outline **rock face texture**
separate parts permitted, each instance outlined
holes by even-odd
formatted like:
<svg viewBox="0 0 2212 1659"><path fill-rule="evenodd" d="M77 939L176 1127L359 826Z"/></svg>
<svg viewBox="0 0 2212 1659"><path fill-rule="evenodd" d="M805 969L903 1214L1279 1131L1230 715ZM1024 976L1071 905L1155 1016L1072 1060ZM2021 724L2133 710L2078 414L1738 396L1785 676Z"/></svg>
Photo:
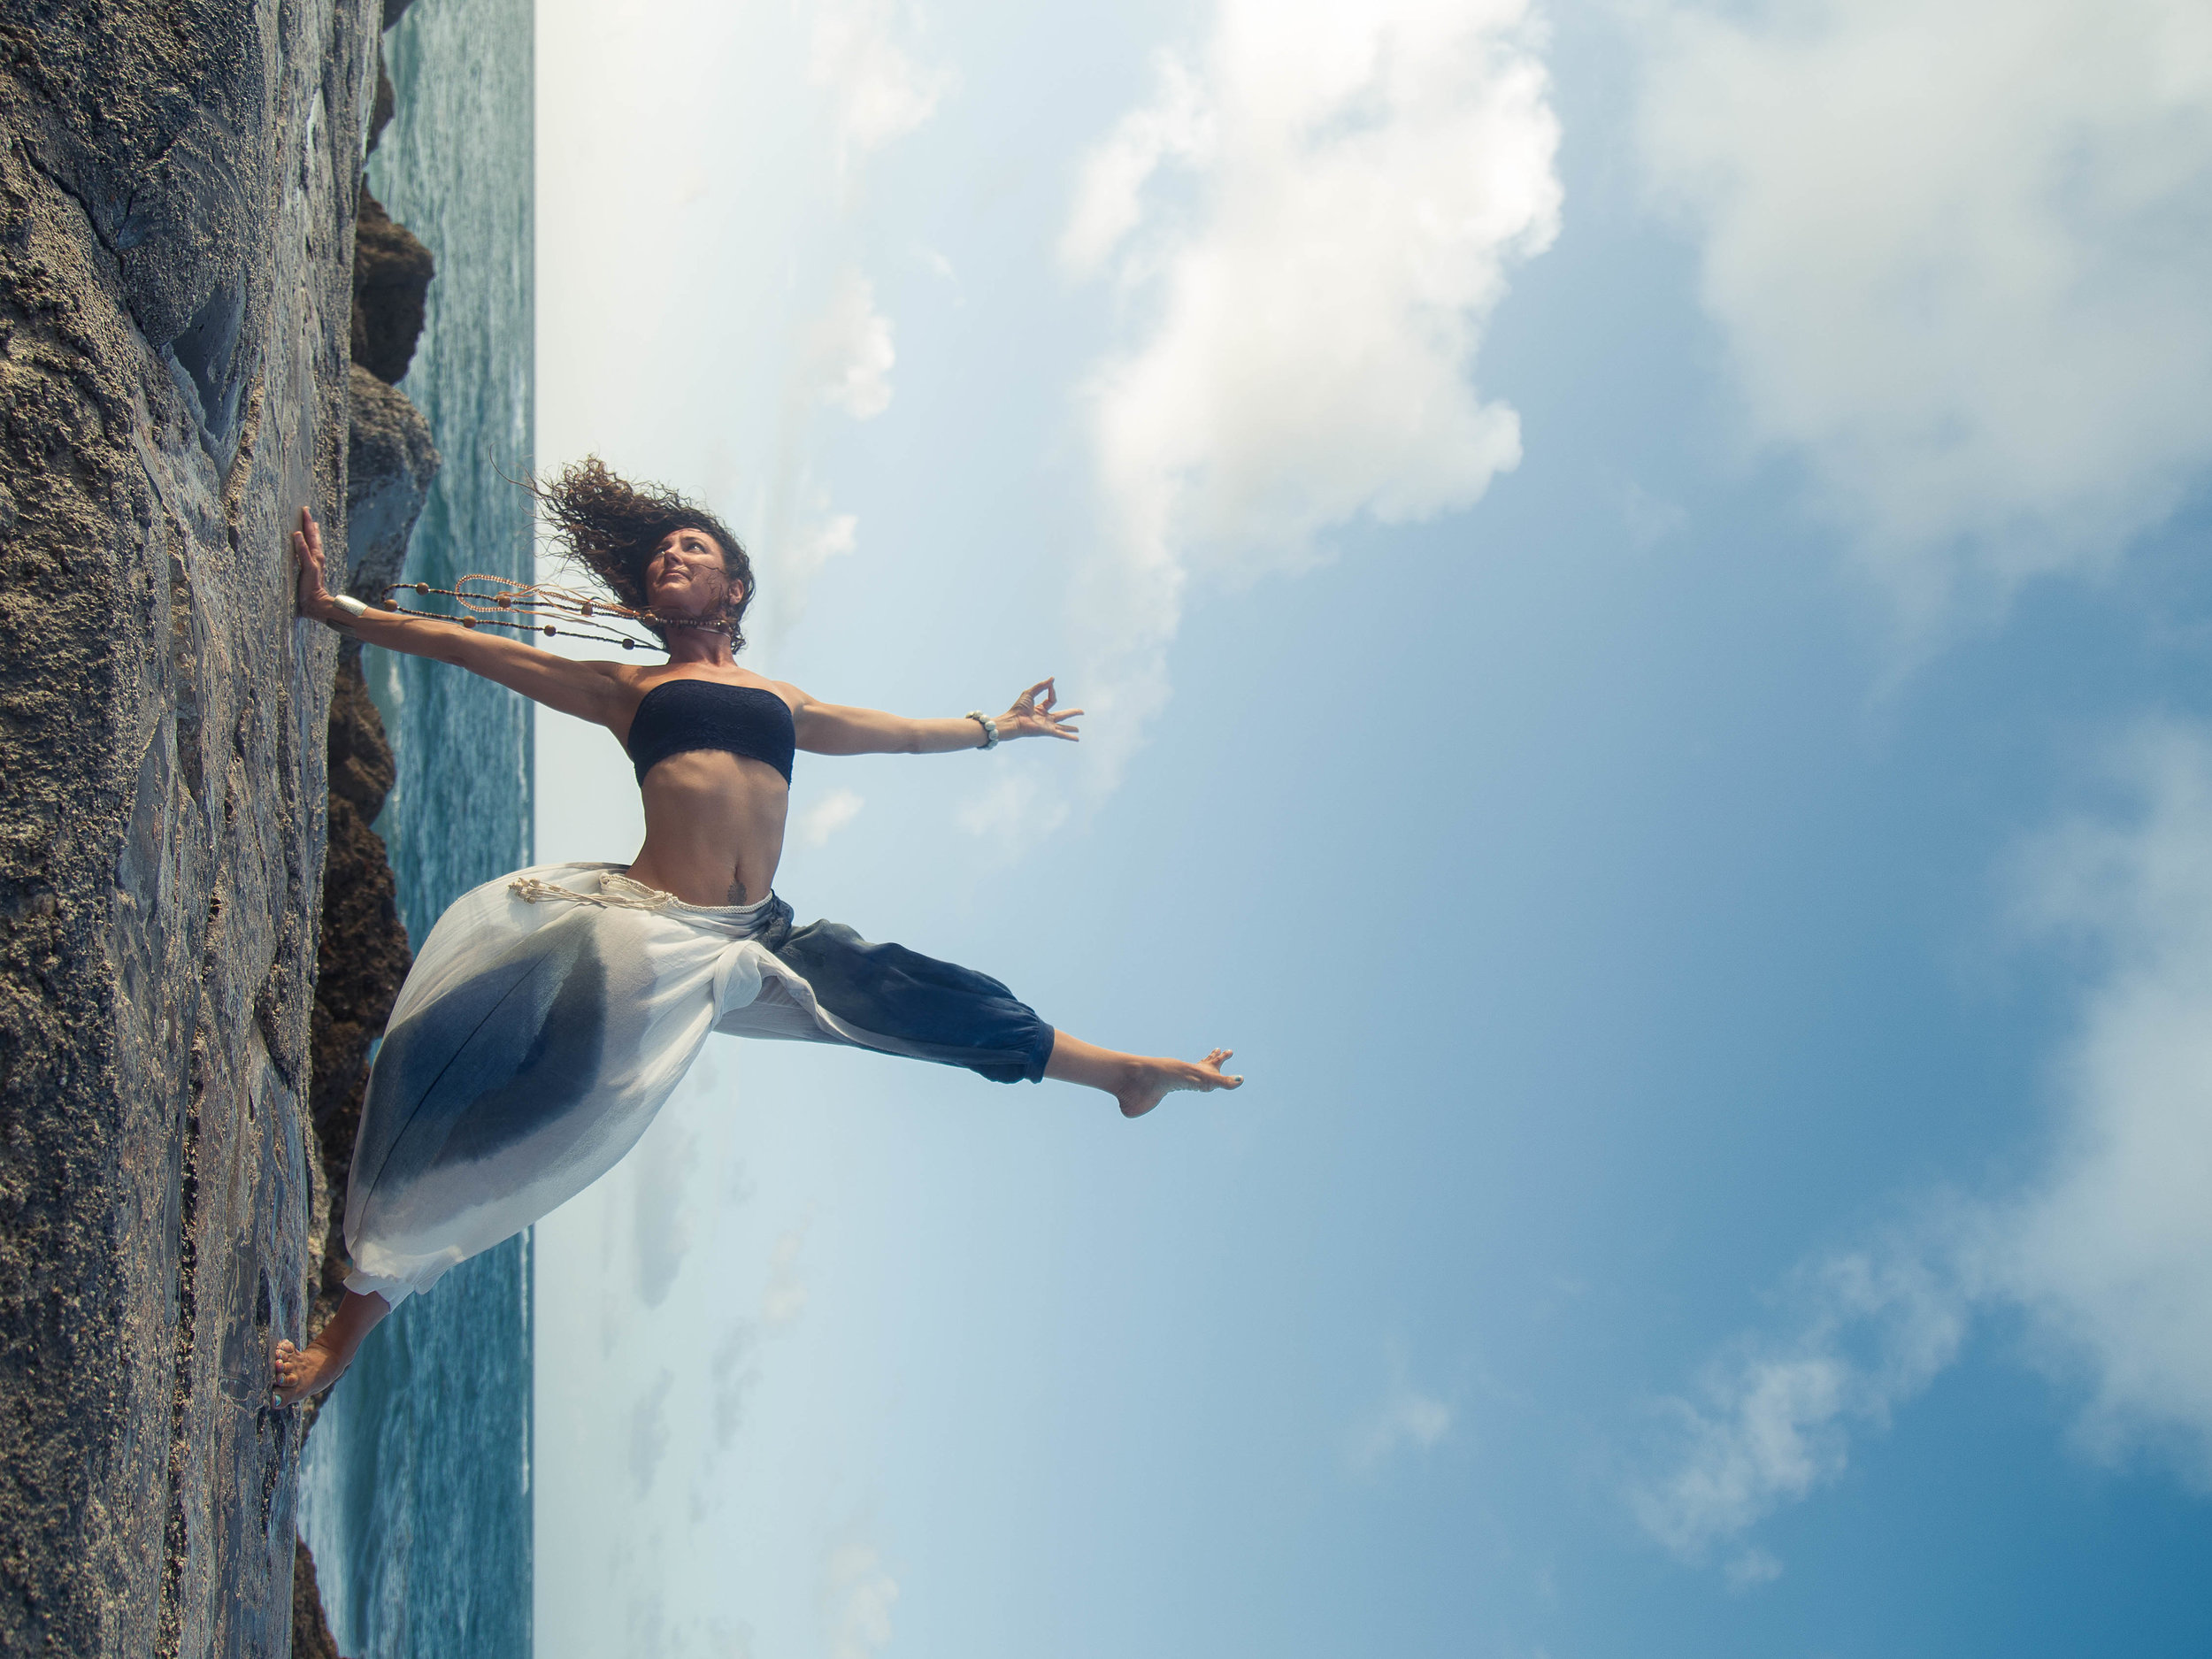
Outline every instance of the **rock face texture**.
<svg viewBox="0 0 2212 1659"><path fill-rule="evenodd" d="M429 250L403 226L393 220L365 187L360 193L354 274L355 302L351 319L351 354L354 360L388 385L403 378L425 320L425 300L435 268Z"/></svg>
<svg viewBox="0 0 2212 1659"><path fill-rule="evenodd" d="M367 1076L370 1043L381 1033L412 959L383 841L370 828L393 784L395 770L380 718L369 696L355 645L343 655L334 687L328 731L328 840L318 982L312 1018L313 1059L311 1114L321 1159L328 1211L320 1220L325 1247L313 1322L316 1325L338 1306L346 1267L342 1230L344 1198Z"/></svg>
<svg viewBox="0 0 2212 1659"><path fill-rule="evenodd" d="M282 1654L291 1638L297 1419L265 1409L266 1349L279 1335L303 1338L317 1174L305 1112L324 829L326 698L338 640L293 618L285 535L302 504L326 518L334 564L343 569L354 193L373 80L378 0L0 0L0 1653L98 1655Z"/></svg>
<svg viewBox="0 0 2212 1659"><path fill-rule="evenodd" d="M304 1541L298 1545L293 1583L291 1659L342 1659L323 1609L313 1558Z"/></svg>
<svg viewBox="0 0 2212 1659"><path fill-rule="evenodd" d="M366 600L380 598L386 587L399 580L408 543L441 461L426 419L403 395L356 364L349 378L350 415L347 500L347 535L353 565L348 588Z"/></svg>
<svg viewBox="0 0 2212 1659"><path fill-rule="evenodd" d="M390 78L380 42L376 53L375 85L365 145L365 155L373 153L384 131L396 112L396 89Z"/></svg>

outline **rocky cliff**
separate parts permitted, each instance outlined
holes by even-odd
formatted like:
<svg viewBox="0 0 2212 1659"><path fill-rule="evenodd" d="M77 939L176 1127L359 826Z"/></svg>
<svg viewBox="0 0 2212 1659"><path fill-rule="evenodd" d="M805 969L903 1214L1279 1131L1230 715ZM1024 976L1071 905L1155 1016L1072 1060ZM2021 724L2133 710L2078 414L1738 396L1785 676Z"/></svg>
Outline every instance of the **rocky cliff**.
<svg viewBox="0 0 2212 1659"><path fill-rule="evenodd" d="M353 280L355 299L351 320L351 350L354 360L377 379L391 384L404 377L425 319L427 290L435 271L432 255L407 228L390 219L380 203L365 188L360 197Z"/></svg>
<svg viewBox="0 0 2212 1659"><path fill-rule="evenodd" d="M342 663L332 698L327 750L330 784L327 856L317 991L312 1017L313 1059L311 1115L328 1204L318 1221L323 1250L310 1326L319 1328L342 1299L345 1263L341 1233L344 1197L367 1075L370 1044L381 1033L412 958L397 909L396 885L383 843L370 827L394 781L394 766L380 717L367 693L356 649Z"/></svg>
<svg viewBox="0 0 2212 1659"><path fill-rule="evenodd" d="M323 1252L310 1322L311 1331L334 1312L343 1293L342 1206L373 1039L381 1033L411 959L386 847L372 828L395 780L395 766L380 717L368 694L357 642L348 641L341 649L327 727L327 834L322 927L312 1022L311 1117L321 1164L325 1204L315 1223ZM373 602L399 579L413 530L442 462L425 419L406 396L359 360L365 338L383 342L379 366L405 370L422 329L429 255L421 253L422 288L363 280L363 270L386 262L393 246L421 244L383 213L364 186L359 196L365 222L373 211L384 228L378 237L356 242L346 503L350 592ZM319 1402L303 1409L311 1425Z"/></svg>
<svg viewBox="0 0 2212 1659"><path fill-rule="evenodd" d="M346 519L352 566L348 580L351 591L369 601L380 598L386 587L398 580L413 527L441 463L426 420L406 397L356 362L350 374L349 465ZM406 357L412 355L416 334L402 335ZM419 299L413 309L417 332L422 313ZM357 298L356 315L363 309Z"/></svg>
<svg viewBox="0 0 2212 1659"><path fill-rule="evenodd" d="M299 1547L293 1579L291 1659L342 1659L323 1608L313 1556L303 1542Z"/></svg>
<svg viewBox="0 0 2212 1659"><path fill-rule="evenodd" d="M317 1170L305 1111L324 834L327 701L337 638L292 618L284 536L299 505L317 505L343 564L356 180L374 79L377 0L0 0L0 1652L119 1655L281 1654L291 1634L297 1419L265 1408L265 1351L278 1335L303 1336Z"/></svg>

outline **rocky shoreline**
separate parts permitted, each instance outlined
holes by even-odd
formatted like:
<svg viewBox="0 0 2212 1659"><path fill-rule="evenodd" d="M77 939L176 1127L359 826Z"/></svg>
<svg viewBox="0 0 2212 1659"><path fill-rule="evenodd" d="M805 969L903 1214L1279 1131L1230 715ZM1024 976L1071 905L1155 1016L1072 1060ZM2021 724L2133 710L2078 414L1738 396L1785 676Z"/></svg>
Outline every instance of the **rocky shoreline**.
<svg viewBox="0 0 2212 1659"><path fill-rule="evenodd" d="M334 1654L296 1530L296 1478L308 1414L270 1409L261 1383L270 1345L310 1332L334 1269L333 1194L342 1193L367 1052L408 963L383 849L369 827L392 776L380 722L336 634L292 618L287 534L299 505L317 506L334 565L362 593L393 580L438 460L421 418L395 388L419 326L429 257L360 189L362 159L391 103L376 42L396 15L370 0L288 0L281 8L113 0L92 9L0 0L0 1651L97 1655Z"/></svg>

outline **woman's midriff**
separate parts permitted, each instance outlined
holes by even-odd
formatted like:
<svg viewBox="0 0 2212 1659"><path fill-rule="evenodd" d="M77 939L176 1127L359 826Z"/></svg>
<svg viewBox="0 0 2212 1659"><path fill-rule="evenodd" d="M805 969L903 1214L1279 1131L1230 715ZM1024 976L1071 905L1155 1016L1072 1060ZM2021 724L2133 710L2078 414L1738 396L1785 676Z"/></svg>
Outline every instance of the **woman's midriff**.
<svg viewBox="0 0 2212 1659"><path fill-rule="evenodd" d="M696 905L749 904L769 893L780 856L788 806L788 785L774 768L763 762L718 750L703 750L672 755L650 769L641 785L647 837L629 872L633 879Z"/></svg>

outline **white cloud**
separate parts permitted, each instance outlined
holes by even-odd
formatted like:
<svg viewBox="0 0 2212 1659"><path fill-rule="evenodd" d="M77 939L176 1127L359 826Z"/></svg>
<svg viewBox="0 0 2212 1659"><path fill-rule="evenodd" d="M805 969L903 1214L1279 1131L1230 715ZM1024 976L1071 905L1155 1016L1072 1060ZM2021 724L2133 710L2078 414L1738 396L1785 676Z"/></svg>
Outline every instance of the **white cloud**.
<svg viewBox="0 0 2212 1659"><path fill-rule="evenodd" d="M733 1322L714 1353L710 1365L710 1409L717 1448L726 1449L742 1422L749 1397L764 1375L758 1362L760 1336L757 1326L748 1319Z"/></svg>
<svg viewBox="0 0 2212 1659"><path fill-rule="evenodd" d="M638 1659L662 1659L670 1653L668 1620L665 1608L658 1596L634 1594L629 1599L627 1640L624 1645L625 1653L638 1655Z"/></svg>
<svg viewBox="0 0 2212 1659"><path fill-rule="evenodd" d="M858 419L872 419L887 410L892 396L888 375L895 361L890 319L875 310L872 286L858 271L849 269L841 273L810 332L812 372L818 397Z"/></svg>
<svg viewBox="0 0 2212 1659"><path fill-rule="evenodd" d="M851 553L856 545L856 516L835 511L828 494L804 466L795 463L777 468L761 514L761 540L756 554L763 579L759 602L747 615L747 635L772 648L786 640L804 615L813 580L831 560ZM790 432L803 427L803 420L789 422Z"/></svg>
<svg viewBox="0 0 2212 1659"><path fill-rule="evenodd" d="M835 108L840 170L927 122L955 83L951 71L916 62L900 39L903 17L912 12L892 0L823 0L814 12L814 46L808 67L810 81L829 93Z"/></svg>
<svg viewBox="0 0 2212 1659"><path fill-rule="evenodd" d="M1060 827L1069 815L1065 802L1041 787L1034 777L1009 767L985 789L957 809L957 822L971 833L999 839L1010 846L1032 846Z"/></svg>
<svg viewBox="0 0 2212 1659"><path fill-rule="evenodd" d="M809 1288L800 1272L800 1257L810 1220L780 1234L771 1248L757 1318L739 1317L730 1322L710 1362L708 1389L716 1446L726 1449L741 1426L752 1395L763 1380L762 1349L764 1336L786 1336L798 1325L810 1299Z"/></svg>
<svg viewBox="0 0 2212 1659"><path fill-rule="evenodd" d="M748 613L747 634L772 652L803 618L813 580L831 559L852 553L857 540L857 517L837 510L807 461L822 410L829 407L861 421L881 415L893 398L889 374L896 361L890 320L876 311L872 284L849 266L830 285L829 299L810 318L787 366L773 463L754 517L763 577L759 603Z"/></svg>
<svg viewBox="0 0 2212 1659"><path fill-rule="evenodd" d="M951 88L954 78L947 69L918 64L899 37L911 10L891 0L822 0L816 9L810 62L810 81L829 93L833 104L841 173L858 157L923 126Z"/></svg>
<svg viewBox="0 0 2212 1659"><path fill-rule="evenodd" d="M2212 1486L2212 740L2204 732L2164 725L2139 732L2125 751L2121 777L2142 805L2133 822L2078 820L2036 845L2026 861L2026 914L2044 928L2061 930L2097 954L2104 970L2063 1071L2071 1104L2053 1170L2001 1212L1977 1268L1986 1286L2030 1310L2054 1367L2085 1380L2091 1395L2080 1428L2091 1449L2112 1456L2138 1443L2162 1448L2194 1484Z"/></svg>
<svg viewBox="0 0 2212 1659"><path fill-rule="evenodd" d="M1688 1559L1730 1548L1764 1516L1836 1479L1847 1467L1852 1433L1875 1430L1955 1357L1975 1310L1991 1305L2026 1313L2040 1363L2085 1396L2076 1439L2090 1455L2109 1460L2144 1452L2193 1486L2212 1486L2212 733L2164 724L2142 729L2121 746L2116 773L2129 804L2123 812L2077 818L2032 842L2019 861L2020 916L2039 938L2062 940L2082 952L2092 981L2078 1025L2054 1071L2060 1115L2045 1171L2016 1190L1970 1204L1951 1204L1913 1233L1831 1261L1796 1286L1800 1324L1790 1337L1747 1341L1710 1372L1698 1401L1670 1403L1675 1430L1662 1473L1633 1494L1639 1517L1655 1540Z"/></svg>
<svg viewBox="0 0 2212 1659"><path fill-rule="evenodd" d="M849 788L840 787L832 790L815 803L801 816L798 826L799 840L808 847L821 847L837 832L853 821L864 803L864 797Z"/></svg>
<svg viewBox="0 0 2212 1659"><path fill-rule="evenodd" d="M1144 219L1143 190L1164 161L1209 157L1216 148L1217 126L1198 78L1174 55L1163 53L1155 62L1159 86L1153 103L1127 113L1110 135L1085 158L1070 220L1064 233L1059 250L1062 261L1076 274L1092 274Z"/></svg>
<svg viewBox="0 0 2212 1659"><path fill-rule="evenodd" d="M1955 1357L1965 1332L1966 1309L1954 1276L1910 1247L1838 1256L1809 1274L1797 1288L1806 1322L1786 1340L1747 1342L1709 1371L1697 1399L1666 1402L1671 1425L1667 1471L1632 1494L1633 1507L1647 1532L1685 1559L1702 1560L1715 1546L1729 1542L1785 1502L1801 1499L1844 1472L1852 1429L1885 1426L1893 1408L1916 1394ZM1754 1557L1739 1555L1731 1564L1732 1577L1747 1584L1772 1575Z"/></svg>
<svg viewBox="0 0 2212 1659"><path fill-rule="evenodd" d="M637 1493L641 1496L651 1489L660 1463L671 1440L666 1407L676 1379L672 1371L663 1370L651 1387L635 1400L632 1409L629 1443L629 1467Z"/></svg>
<svg viewBox="0 0 2212 1659"><path fill-rule="evenodd" d="M1909 621L1925 626L1962 597L1986 603L2043 571L2096 571L2138 534L2165 520L2212 456L2212 10L2190 0L1773 0L1741 18L1686 9L1667 17L1655 41L1640 131L1655 182L1698 236L1703 303L1720 326L1756 439L1802 455L1828 507L1886 580Z"/></svg>
<svg viewBox="0 0 2212 1659"><path fill-rule="evenodd" d="M799 1258L809 1224L803 1224L780 1235L771 1251L768 1277L762 1294L761 1315L764 1325L771 1331L782 1331L795 1324L807 1306L808 1288L799 1272Z"/></svg>
<svg viewBox="0 0 2212 1659"><path fill-rule="evenodd" d="M632 1210L637 1292L643 1306L655 1309L665 1300L688 1253L695 1232L688 1177L700 1155L696 1137L672 1114L664 1114L629 1156L634 1176L626 1189Z"/></svg>
<svg viewBox="0 0 2212 1659"><path fill-rule="evenodd" d="M1770 1553L1762 1549L1753 1548L1742 1552L1732 1558L1725 1568L1725 1577L1732 1588L1742 1591L1778 1579L1783 1571L1782 1563Z"/></svg>
<svg viewBox="0 0 2212 1659"><path fill-rule="evenodd" d="M1321 533L1364 513L1386 524L1418 520L1470 504L1521 456L1517 416L1478 395L1468 377L1484 324L1506 291L1508 266L1548 247L1556 232L1561 196L1553 162L1559 131L1523 0L1222 0L1210 41L1194 61L1163 57L1155 98L1126 116L1085 162L1061 250L1072 271L1111 270L1141 337L1095 367L1087 388L1094 466L1107 503L1110 550L1079 599L1094 634L1085 703L1099 715L1105 782L1166 695L1164 655L1192 569L1239 576L1311 564Z"/></svg>
<svg viewBox="0 0 2212 1659"><path fill-rule="evenodd" d="M850 553L856 544L856 518L851 514L830 514L802 526L781 543L780 569L795 583L804 584L833 557Z"/></svg>
<svg viewBox="0 0 2212 1659"><path fill-rule="evenodd" d="M865 1542L850 1540L834 1545L827 1553L822 1576L821 1603L830 1659L871 1659L892 1640L891 1612L899 1594L899 1586L884 1569L876 1548Z"/></svg>
<svg viewBox="0 0 2212 1659"><path fill-rule="evenodd" d="M1452 1427L1455 1413L1448 1402L1413 1385L1402 1361L1394 1359L1392 1385L1379 1407L1354 1429L1348 1448L1352 1466L1361 1473L1371 1473L1401 1448L1430 1449L1440 1442Z"/></svg>

